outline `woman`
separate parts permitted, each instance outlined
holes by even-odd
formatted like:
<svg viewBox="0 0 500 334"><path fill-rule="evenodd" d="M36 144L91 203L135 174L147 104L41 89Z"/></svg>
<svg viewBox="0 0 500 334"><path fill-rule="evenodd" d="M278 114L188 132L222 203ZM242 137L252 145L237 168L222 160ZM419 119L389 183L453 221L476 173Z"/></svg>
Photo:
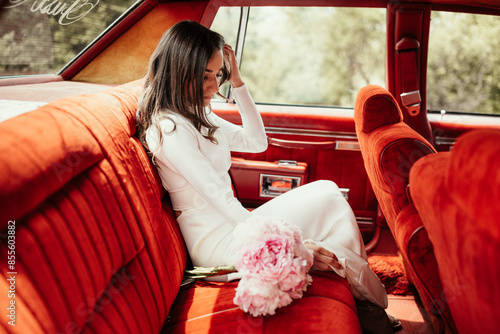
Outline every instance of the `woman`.
<svg viewBox="0 0 500 334"><path fill-rule="evenodd" d="M385 289L366 262L366 253L353 212L333 182L319 181L302 186L272 200L251 212L244 208L234 196L228 171L231 165L230 151L249 152L261 152L267 149L267 139L262 120L240 74L234 53L230 46L224 44L223 37L193 21L184 21L175 25L165 33L151 58L145 91L139 104L138 119L138 132L140 140L150 154L157 168L163 185L169 193L181 230L194 265L206 267L231 264L231 237L234 227L254 214L262 215L285 216L288 221L301 227L306 246L314 252L314 270L333 270L347 278L356 299L370 301L386 309L387 299ZM237 126L220 118L210 111L210 101L226 78L230 84L241 114L243 127Z"/></svg>

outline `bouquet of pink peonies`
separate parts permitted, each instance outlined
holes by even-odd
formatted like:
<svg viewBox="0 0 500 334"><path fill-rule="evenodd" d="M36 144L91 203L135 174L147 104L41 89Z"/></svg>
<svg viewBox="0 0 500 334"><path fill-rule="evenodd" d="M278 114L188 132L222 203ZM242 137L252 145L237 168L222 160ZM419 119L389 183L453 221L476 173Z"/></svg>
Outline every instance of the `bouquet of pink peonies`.
<svg viewBox="0 0 500 334"><path fill-rule="evenodd" d="M243 275L237 287L234 303L246 312L254 316L275 314L275 310L288 305L295 299L300 299L312 280L308 273L313 263L313 253L303 245L301 232L299 228L286 222L283 218L254 216L243 223L238 224L234 231L234 240L236 259L236 269Z"/></svg>

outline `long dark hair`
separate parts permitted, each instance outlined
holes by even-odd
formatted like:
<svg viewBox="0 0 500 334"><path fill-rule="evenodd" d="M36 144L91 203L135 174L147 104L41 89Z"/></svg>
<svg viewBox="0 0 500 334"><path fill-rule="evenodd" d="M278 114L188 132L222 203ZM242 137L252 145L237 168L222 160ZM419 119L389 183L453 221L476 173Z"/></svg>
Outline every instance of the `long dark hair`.
<svg viewBox="0 0 500 334"><path fill-rule="evenodd" d="M190 121L199 132L203 126L208 129L208 133L204 137L217 144L214 133L218 128L209 122L206 115L203 94L203 81L207 64L215 51L223 49L224 39L220 34L214 32L194 21L181 21L170 28L162 37L149 62L149 68L143 94L139 102L137 133L139 139L150 155L154 154L146 143L146 132L153 124L156 119L167 118L169 114L175 113L181 115ZM221 84L227 80L229 74L224 61ZM161 146L161 131L156 123L159 133Z"/></svg>

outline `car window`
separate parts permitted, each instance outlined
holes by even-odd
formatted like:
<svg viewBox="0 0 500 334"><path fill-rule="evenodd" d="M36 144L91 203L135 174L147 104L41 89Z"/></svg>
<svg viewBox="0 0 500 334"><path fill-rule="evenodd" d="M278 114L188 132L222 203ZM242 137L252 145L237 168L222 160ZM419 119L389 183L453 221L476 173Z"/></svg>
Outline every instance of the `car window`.
<svg viewBox="0 0 500 334"><path fill-rule="evenodd" d="M460 13L440 12L434 11L432 15L430 30L429 51L427 74L427 102L429 110L437 111L491 114L500 114L500 18L496 16Z"/></svg>
<svg viewBox="0 0 500 334"><path fill-rule="evenodd" d="M357 92L362 87L369 84L385 85L385 52L386 22L385 9L377 8L339 8L253 7L249 10L249 16L241 62L241 70L256 102L267 103L347 107L353 108ZM219 16L226 15L228 8L220 8L213 26L218 22Z"/></svg>
<svg viewBox="0 0 500 334"><path fill-rule="evenodd" d="M2 23L0 27L0 76L10 76L40 74L56 74L63 66L69 62L94 40L129 8L134 4L136 0L88 0L84 2L58 0L50 1L18 0L4 0L2 4Z"/></svg>
<svg viewBox="0 0 500 334"><path fill-rule="evenodd" d="M223 36L226 43L232 46L234 50L236 50L238 31L242 11L242 7L223 7L219 9L219 10L210 28ZM220 89L220 93L225 96L228 96L229 84L225 83Z"/></svg>

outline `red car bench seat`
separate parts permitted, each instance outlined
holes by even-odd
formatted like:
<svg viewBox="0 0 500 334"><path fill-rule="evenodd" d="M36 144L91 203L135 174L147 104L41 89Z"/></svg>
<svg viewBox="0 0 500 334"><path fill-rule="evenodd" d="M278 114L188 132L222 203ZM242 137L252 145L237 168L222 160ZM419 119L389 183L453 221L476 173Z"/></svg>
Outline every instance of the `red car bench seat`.
<svg viewBox="0 0 500 334"><path fill-rule="evenodd" d="M60 99L35 110L0 123L0 253L3 260L15 252L15 258L11 264L6 260L0 262L1 290L0 304L12 307L0 320L0 333L157 333L169 331L187 333L213 333L223 329L251 328L253 333L275 333L277 328L288 328L290 332L341 333L361 333L355 305L346 280L332 274L315 276L307 296L280 310L272 317L253 318L232 305L235 284L195 284L179 292L184 270L189 261L185 246L166 194L162 187L155 169L135 135L137 102L142 92L143 82L137 81L102 92Z"/></svg>

